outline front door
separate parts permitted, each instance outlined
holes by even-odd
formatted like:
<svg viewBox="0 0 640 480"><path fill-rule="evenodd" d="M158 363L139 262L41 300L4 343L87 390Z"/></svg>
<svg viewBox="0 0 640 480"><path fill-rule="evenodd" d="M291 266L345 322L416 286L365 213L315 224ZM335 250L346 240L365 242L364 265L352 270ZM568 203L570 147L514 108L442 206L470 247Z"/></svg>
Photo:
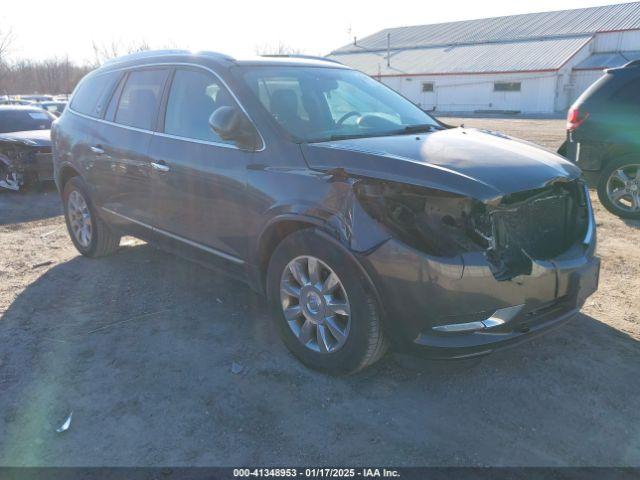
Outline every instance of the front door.
<svg viewBox="0 0 640 480"><path fill-rule="evenodd" d="M209 128L208 120L213 111L220 106L235 105L235 101L217 78L207 70L184 67L175 70L166 102L166 108L161 130L151 139L150 154L153 162L151 195L154 214L154 226L164 235L192 246L212 252L225 259L238 262L247 256L246 230L244 216L246 192L246 169L254 153L242 150L230 142L224 141Z"/></svg>

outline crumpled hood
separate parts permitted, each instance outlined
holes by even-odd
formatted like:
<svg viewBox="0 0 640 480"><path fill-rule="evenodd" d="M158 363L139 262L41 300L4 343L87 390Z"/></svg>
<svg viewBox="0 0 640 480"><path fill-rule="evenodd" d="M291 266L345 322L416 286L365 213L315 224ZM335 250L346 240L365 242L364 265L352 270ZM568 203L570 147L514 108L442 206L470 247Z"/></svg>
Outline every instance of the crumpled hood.
<svg viewBox="0 0 640 480"><path fill-rule="evenodd" d="M540 188L556 181L569 181L579 177L581 173L579 168L557 155L530 143L497 133L467 128L456 128L429 133L343 140L302 145L302 151L311 168L325 170L340 168L353 175L377 178L439 189L475 198L484 202L495 201L507 194Z"/></svg>
<svg viewBox="0 0 640 480"><path fill-rule="evenodd" d="M50 129L39 130L3 133L0 134L0 142L6 141L18 143L30 146L51 146L51 138Z"/></svg>

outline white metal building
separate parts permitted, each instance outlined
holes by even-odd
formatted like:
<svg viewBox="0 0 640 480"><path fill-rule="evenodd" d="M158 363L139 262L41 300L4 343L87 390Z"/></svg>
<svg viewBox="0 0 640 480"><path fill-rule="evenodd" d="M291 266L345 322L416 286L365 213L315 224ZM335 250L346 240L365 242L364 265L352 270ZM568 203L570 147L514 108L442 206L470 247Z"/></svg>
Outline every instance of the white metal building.
<svg viewBox="0 0 640 480"><path fill-rule="evenodd" d="M640 2L607 6L446 23L385 29L332 52L329 57L373 76L401 93L425 109L441 112L462 112L509 111L525 113L546 114L566 111L574 99L602 74L602 69L624 65L631 60L640 59Z"/></svg>

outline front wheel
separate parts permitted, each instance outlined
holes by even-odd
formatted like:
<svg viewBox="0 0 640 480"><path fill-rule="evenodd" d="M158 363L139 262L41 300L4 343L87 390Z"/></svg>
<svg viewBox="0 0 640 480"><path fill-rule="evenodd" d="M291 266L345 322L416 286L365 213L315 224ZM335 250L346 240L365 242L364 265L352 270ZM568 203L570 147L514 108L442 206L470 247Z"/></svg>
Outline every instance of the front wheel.
<svg viewBox="0 0 640 480"><path fill-rule="evenodd" d="M77 250L83 255L90 257L97 257L109 255L117 250L120 242L120 236L113 232L109 227L97 214L89 196L88 190L80 177L74 177L65 184L62 197L67 228L72 241Z"/></svg>
<svg viewBox="0 0 640 480"><path fill-rule="evenodd" d="M634 219L640 219L640 155L636 156L624 156L623 158L609 162L602 172L598 185L598 195L601 202L606 209L615 215L623 218Z"/></svg>
<svg viewBox="0 0 640 480"><path fill-rule="evenodd" d="M267 276L267 294L280 335L288 349L307 366L333 374L344 374L353 373L374 363L385 353L386 345L378 306L367 279L354 259L341 247L327 240L312 230L306 229L294 233L284 239L277 247L270 261Z"/></svg>

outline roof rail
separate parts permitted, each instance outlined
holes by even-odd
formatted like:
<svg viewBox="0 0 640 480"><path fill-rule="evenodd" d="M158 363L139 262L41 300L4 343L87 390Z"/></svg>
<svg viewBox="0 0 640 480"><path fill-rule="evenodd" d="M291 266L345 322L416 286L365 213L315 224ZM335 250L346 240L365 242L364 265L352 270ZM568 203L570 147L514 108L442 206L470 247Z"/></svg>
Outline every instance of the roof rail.
<svg viewBox="0 0 640 480"><path fill-rule="evenodd" d="M234 59L227 55L216 52L207 51L197 52L181 49L165 49L163 50L152 50L137 52L113 58L105 61L102 65L111 65L127 61L141 59L152 58L160 56L175 55L183 55L198 54L205 55L209 57L233 61Z"/></svg>
<svg viewBox="0 0 640 480"><path fill-rule="evenodd" d="M325 61L342 65L342 63L336 60L327 57L299 54L263 54L262 57L283 58L298 58L303 59L316 60Z"/></svg>

